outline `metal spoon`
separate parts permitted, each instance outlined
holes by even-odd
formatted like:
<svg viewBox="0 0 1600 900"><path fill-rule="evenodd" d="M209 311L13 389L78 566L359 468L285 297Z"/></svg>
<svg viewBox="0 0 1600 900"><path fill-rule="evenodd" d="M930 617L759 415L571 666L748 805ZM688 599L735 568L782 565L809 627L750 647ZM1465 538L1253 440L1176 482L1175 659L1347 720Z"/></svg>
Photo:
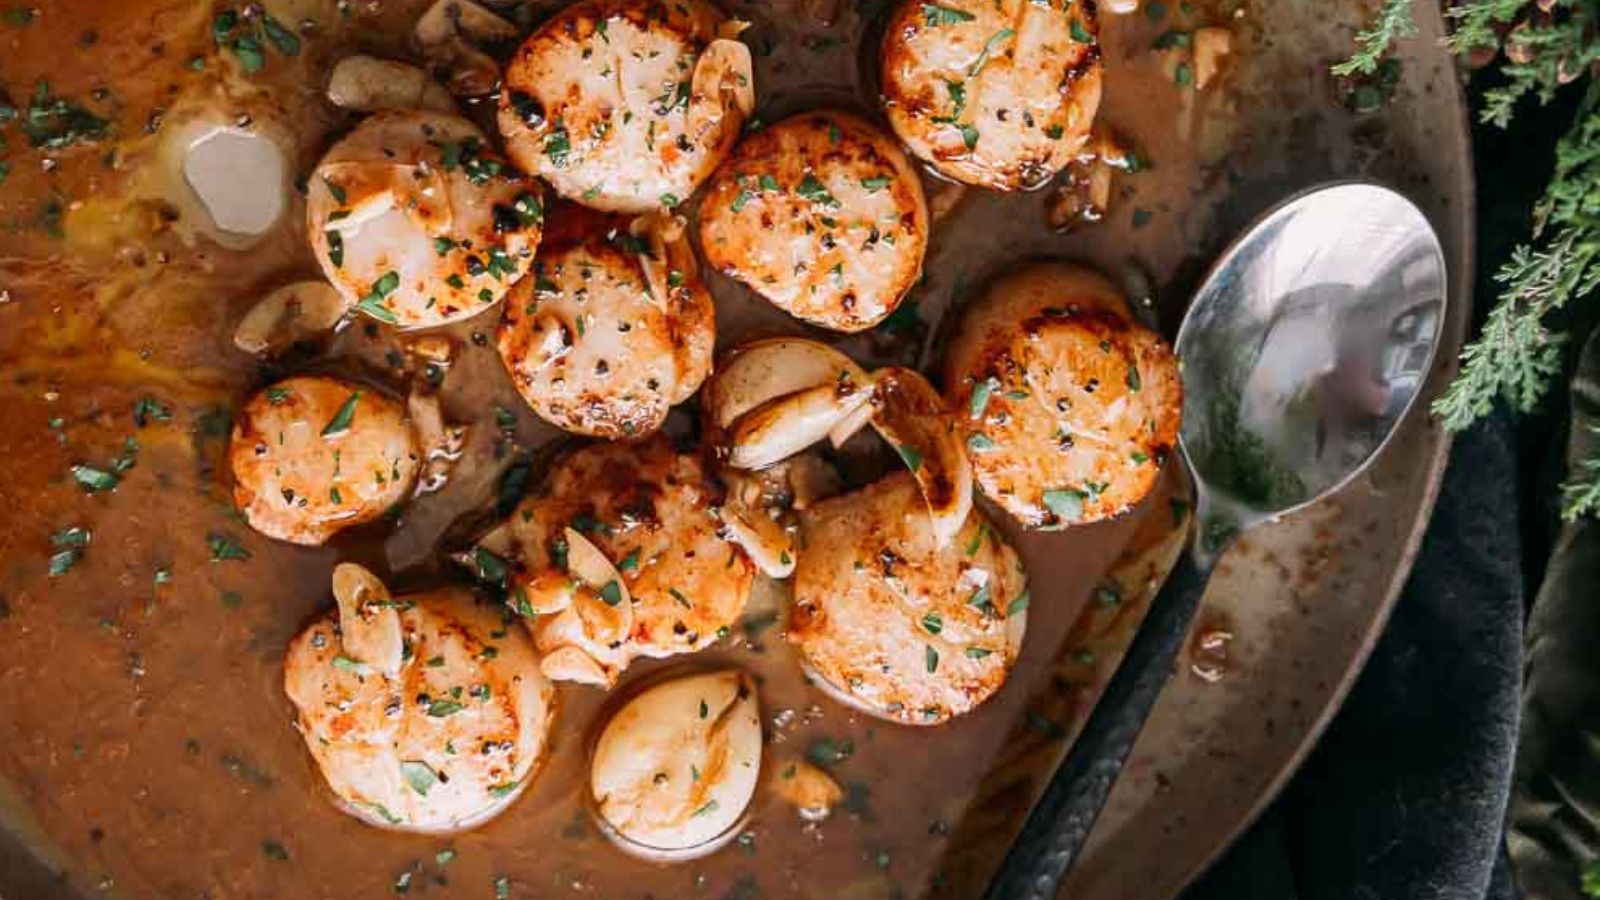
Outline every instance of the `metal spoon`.
<svg viewBox="0 0 1600 900"><path fill-rule="evenodd" d="M1216 560L1242 531L1318 501L1358 477L1382 449L1414 402L1429 371L1445 314L1445 263L1438 237L1422 213L1401 195L1370 183L1337 183L1302 192L1266 213L1226 250L1200 286L1175 342L1186 392L1180 446L1195 487L1196 503L1190 546L1166 581L1112 680L1015 841L985 896L991 900L1053 900L1062 877L1078 858L1124 762L1170 673Z"/></svg>

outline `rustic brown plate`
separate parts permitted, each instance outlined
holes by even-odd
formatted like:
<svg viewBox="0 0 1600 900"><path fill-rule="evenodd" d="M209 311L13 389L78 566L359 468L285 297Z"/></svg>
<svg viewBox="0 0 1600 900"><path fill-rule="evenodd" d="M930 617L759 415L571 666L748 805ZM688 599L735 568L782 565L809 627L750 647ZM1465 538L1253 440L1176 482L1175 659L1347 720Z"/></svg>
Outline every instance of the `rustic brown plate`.
<svg viewBox="0 0 1600 900"><path fill-rule="evenodd" d="M408 891L454 896L858 897L977 896L1170 567L1186 517L1171 485L1123 518L1061 535L1015 534L1034 587L1026 649L1004 690L973 714L931 731L866 720L808 688L772 621L786 599L779 585L761 591L734 637L695 658L749 667L761 680L772 766L799 754L824 758L849 791L844 807L818 827L763 794L735 844L700 862L666 865L626 857L594 829L581 800L584 741L605 698L594 690L563 685L552 757L533 785L496 821L451 839L390 834L336 811L293 728L281 687L283 646L309 615L329 604L328 573L339 558L367 562L404 587L460 577L435 550L459 545L511 461L555 438L518 401L492 350L475 340L498 312L455 328L463 353L446 380L447 413L475 424L469 463L446 490L413 506L392 535L381 529L311 551L258 538L234 518L218 466L230 406L273 374L229 345L234 323L268 289L314 274L293 186L346 121L320 99L328 64L352 48L397 55L423 0L273 0L265 5L285 22L313 21L296 56L273 52L251 77L215 49L211 5L182 0L51 0L28 25L0 24L0 84L24 106L42 78L52 94L83 99L113 121L113 138L53 153L50 167L12 141L13 171L0 186L0 217L15 225L0 253L0 459L0 504L0 893L8 897L370 897ZM887 326L836 343L865 360L932 363L946 312L998 270L1037 255L1090 261L1124 281L1138 309L1172 332L1193 279L1239 226L1286 193L1329 177L1366 175L1402 188L1444 235L1454 292L1442 362L1459 348L1469 297L1471 198L1463 103L1428 4L1421 38L1407 44L1395 100L1375 115L1349 113L1327 70L1365 10L1298 0L1234 4L1147 2L1145 11L1104 20L1108 123L1151 165L1120 181L1107 221L1058 236L1045 225L1046 195L953 194L929 181L934 206L947 206L909 310ZM1233 634L1223 659L1188 660L1161 703L1069 892L1075 897L1167 896L1216 854L1282 782L1337 703L1384 620L1429 511L1448 439L1419 413L1362 483L1254 538L1223 561L1200 627ZM819 0L747 0L727 10L750 21L763 119L829 103L872 113L870 20L882 4ZM229 122L273 139L285 155L284 217L259 241L218 234L177 173L175 148L199 121ZM1166 28L1230 21L1239 47L1218 91L1181 91L1146 50ZM716 278L721 344L799 329L789 317ZM345 363L395 375L387 333L358 324L335 343ZM131 436L140 446L117 491L86 496L67 475L72 464L124 457ZM50 576L51 536L76 525L94 536L70 571ZM172 415L133 419L147 395ZM250 557L216 562L233 541ZM1190 673L1191 661L1221 678L1211 684ZM638 664L629 681L662 668Z"/></svg>

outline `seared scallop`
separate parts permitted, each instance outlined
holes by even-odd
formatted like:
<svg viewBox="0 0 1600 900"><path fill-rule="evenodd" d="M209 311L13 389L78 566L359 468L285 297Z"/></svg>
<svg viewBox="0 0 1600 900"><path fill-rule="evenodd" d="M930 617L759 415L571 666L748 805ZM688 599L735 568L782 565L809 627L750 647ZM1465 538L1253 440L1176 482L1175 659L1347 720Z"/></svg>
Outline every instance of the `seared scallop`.
<svg viewBox="0 0 1600 900"><path fill-rule="evenodd" d="M545 750L552 711L552 690L526 633L505 629L500 610L459 591L431 592L392 598L372 574L346 563L334 572L339 609L317 619L291 642L285 658L285 689L296 710L296 724L326 781L345 810L372 825L408 831L439 832L469 828L496 815L529 783ZM376 632L376 640L357 638Z"/></svg>
<svg viewBox="0 0 1600 900"><path fill-rule="evenodd" d="M556 216L535 261L533 275L514 287L497 338L499 352L519 392L539 416L570 432L611 439L639 439L659 430L671 406L689 398L710 371L715 332L713 299L702 283L680 222L655 216L630 222L569 207Z"/></svg>
<svg viewBox="0 0 1600 900"><path fill-rule="evenodd" d="M759 782L762 745L759 705L753 680L739 671L723 670L679 677L649 687L622 706L605 725L595 745L589 782L595 811L604 829L626 849L657 858L678 858L710 852L734 835Z"/></svg>
<svg viewBox="0 0 1600 900"><path fill-rule="evenodd" d="M934 725L969 711L1000 689L1021 647L1027 602L1025 574L1017 555L976 509L950 543L940 546L917 485L907 473L895 473L857 492L824 501L802 514L802 551L795 574L794 595L786 637L799 648L809 669L840 699L878 716L908 724Z"/></svg>
<svg viewBox="0 0 1600 900"><path fill-rule="evenodd" d="M881 81L888 121L912 152L952 179L1000 191L1041 187L1072 160L1087 138L1100 102L1102 75L1094 0L903 0L886 27L881 60Z"/></svg>
<svg viewBox="0 0 1600 900"><path fill-rule="evenodd" d="M756 567L721 520L726 493L699 457L676 452L667 440L659 437L636 445L604 444L584 447L556 462L544 487L522 503L509 518L511 553L522 571L512 590L512 609L533 616L529 623L551 678L607 684L637 656L663 657L700 650L725 634L743 612Z"/></svg>
<svg viewBox="0 0 1600 900"><path fill-rule="evenodd" d="M1117 288L1097 272L1066 264L1037 264L1000 279L965 314L951 344L946 397L962 414L970 458L980 490L1022 523L1032 527L1059 528L1114 516L1144 498L1154 486L1162 464L1177 440L1182 408L1182 390L1176 358L1160 337L1134 320Z"/></svg>
<svg viewBox="0 0 1600 900"><path fill-rule="evenodd" d="M928 213L919 177L896 143L872 124L838 111L818 111L795 116L746 137L713 179L700 206L701 242L709 264L746 285L793 316L837 331L854 332L871 327L890 315L920 276L928 235Z"/></svg>
<svg viewBox="0 0 1600 900"><path fill-rule="evenodd" d="M342 529L377 519L410 496L416 483L422 452L403 404L367 386L328 377L295 377L276 383L250 398L236 417L229 450L235 504L251 527L270 537L303 545L318 545Z"/></svg>
<svg viewBox="0 0 1600 900"><path fill-rule="evenodd" d="M497 119L511 157L526 171L540 175L562 196L603 211L634 213L674 206L688 198L727 154L755 103L749 50L735 39L739 28L705 0L584 0L558 12L524 42L506 67Z"/></svg>
<svg viewBox="0 0 1600 900"><path fill-rule="evenodd" d="M539 239L543 213L539 184L512 169L490 147L477 127L463 118L428 111L391 111L371 115L328 151L308 181L307 225L312 246L327 278L356 309L377 320L403 328L433 327L468 317L499 301L512 284L528 270Z"/></svg>

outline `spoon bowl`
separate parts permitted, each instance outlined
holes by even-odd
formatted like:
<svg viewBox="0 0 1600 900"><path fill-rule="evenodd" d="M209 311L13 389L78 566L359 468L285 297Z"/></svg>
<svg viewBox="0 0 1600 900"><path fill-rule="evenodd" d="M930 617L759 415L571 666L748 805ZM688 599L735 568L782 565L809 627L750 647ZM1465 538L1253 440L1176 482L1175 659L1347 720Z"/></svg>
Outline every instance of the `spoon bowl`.
<svg viewBox="0 0 1600 900"><path fill-rule="evenodd" d="M1442 247L1426 217L1406 198L1386 188L1363 182L1341 182L1306 190L1266 212L1218 258L1189 306L1175 343L1186 394L1179 454L1193 475L1196 508L1189 552L1180 556L1109 684L1028 818L985 896L991 900L1050 900L1079 854L1167 678L1194 619L1215 561L1243 530L1317 502L1356 479L1378 455L1415 403L1431 367L1445 318L1446 272Z"/></svg>
<svg viewBox="0 0 1600 900"><path fill-rule="evenodd" d="M1317 501L1359 475L1386 443L1418 395L1432 362L1444 319L1445 273L1442 247L1423 214L1402 195L1369 183L1340 183L1299 194L1266 214L1218 260L1191 304L1176 341L1187 393L1180 442L1197 487L1202 552L1218 538Z"/></svg>

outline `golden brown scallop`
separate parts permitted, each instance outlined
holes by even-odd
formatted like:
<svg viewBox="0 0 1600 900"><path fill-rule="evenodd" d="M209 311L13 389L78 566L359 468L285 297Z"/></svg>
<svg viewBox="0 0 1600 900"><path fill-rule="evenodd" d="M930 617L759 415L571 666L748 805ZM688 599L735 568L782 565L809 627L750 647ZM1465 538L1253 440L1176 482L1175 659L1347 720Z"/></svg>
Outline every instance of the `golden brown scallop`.
<svg viewBox="0 0 1600 900"><path fill-rule="evenodd" d="M868 328L888 317L919 278L928 239L929 217L919 177L897 144L869 122L841 112L824 110L794 116L746 137L712 180L700 205L700 240L708 263L796 317L837 331L854 332Z"/></svg>
<svg viewBox="0 0 1600 900"><path fill-rule="evenodd" d="M342 529L377 519L411 495L417 479L422 452L404 405L366 386L327 377L295 377L276 383L250 398L236 417L229 450L235 504L251 527L270 537L303 545L319 545Z"/></svg>
<svg viewBox="0 0 1600 900"><path fill-rule="evenodd" d="M939 546L920 491L909 474L897 472L857 492L822 501L802 515L802 550L795 575L794 596L786 636L803 654L806 664L839 699L879 716L908 724L931 725L970 711L1000 688L1019 652L1025 626L1026 578L1018 556L975 509L952 543Z"/></svg>
<svg viewBox="0 0 1600 900"><path fill-rule="evenodd" d="M997 190L1025 190L1042 186L1073 159L1087 138L1099 105L1102 76L1094 0L904 0L887 23L881 59L881 81L888 122L913 153L952 179Z"/></svg>
<svg viewBox="0 0 1600 900"><path fill-rule="evenodd" d="M380 582L360 567L343 565L335 573L336 592L343 588L339 609L318 618L291 642L285 658L284 686L296 710L296 725L325 780L346 811L372 825L408 831L441 832L472 828L502 811L529 783L545 751L552 712L552 690L528 636L519 629L506 630L499 610L462 592L442 591L391 598ZM383 660L357 649L352 638L366 630L393 631L392 659Z"/></svg>
<svg viewBox="0 0 1600 900"><path fill-rule="evenodd" d="M512 555L522 572L512 590L511 607L533 617L529 622L551 678L609 682L637 656L662 657L697 651L717 640L742 615L756 568L719 519L726 492L699 457L678 452L660 436L638 444L595 444L578 449L556 462L543 488L522 502L509 518ZM591 547L604 558L594 562ZM615 574L594 576L610 567Z"/></svg>
<svg viewBox="0 0 1600 900"><path fill-rule="evenodd" d="M497 338L499 352L519 392L540 417L570 432L616 440L640 439L659 430L670 408L691 396L710 371L715 328L713 299L703 284L680 222L654 217L629 221L568 206L552 216L550 229L534 263L533 275L514 287Z"/></svg>
<svg viewBox="0 0 1600 900"><path fill-rule="evenodd" d="M507 65L497 118L510 155L524 170L541 176L562 196L602 211L633 213L674 206L688 198L727 154L755 103L749 50L735 39L738 28L705 0L584 0L558 12L526 40Z"/></svg>
<svg viewBox="0 0 1600 900"><path fill-rule="evenodd" d="M307 224L311 244L326 277L357 310L377 320L406 329L436 326L466 318L497 302L528 269L539 240L543 214L539 183L513 170L492 150L477 127L463 118L434 112L412 110L380 112L367 118L328 151L308 181Z"/></svg>
<svg viewBox="0 0 1600 900"><path fill-rule="evenodd" d="M966 426L969 454L980 489L1020 522L1031 527L1059 528L1114 516L1140 501L1154 486L1162 463L1177 441L1183 401L1177 360L1160 337L1134 320L1117 288L1098 272L1064 263L1035 264L998 280L965 314L951 344L946 395Z"/></svg>

